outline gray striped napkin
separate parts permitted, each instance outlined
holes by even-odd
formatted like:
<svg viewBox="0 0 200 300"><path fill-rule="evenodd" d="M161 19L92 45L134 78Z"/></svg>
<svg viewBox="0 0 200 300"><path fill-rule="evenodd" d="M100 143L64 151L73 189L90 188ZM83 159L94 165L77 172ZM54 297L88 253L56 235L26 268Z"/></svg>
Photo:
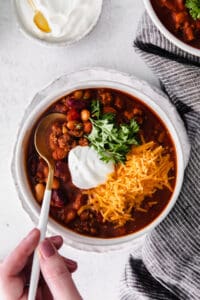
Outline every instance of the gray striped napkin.
<svg viewBox="0 0 200 300"><path fill-rule="evenodd" d="M190 55L179 49L169 42L157 29L146 14L142 18L134 44L136 52L143 58L148 65L158 77L164 90L177 108L186 126L192 147L190 159L185 174L184 182L180 196L174 208L168 216L153 232L148 235L142 248L131 254L129 261L126 266L125 271L120 288L120 299L127 300L142 300L146 299L157 300L175 300L179 299L183 300L200 299L200 58Z"/></svg>

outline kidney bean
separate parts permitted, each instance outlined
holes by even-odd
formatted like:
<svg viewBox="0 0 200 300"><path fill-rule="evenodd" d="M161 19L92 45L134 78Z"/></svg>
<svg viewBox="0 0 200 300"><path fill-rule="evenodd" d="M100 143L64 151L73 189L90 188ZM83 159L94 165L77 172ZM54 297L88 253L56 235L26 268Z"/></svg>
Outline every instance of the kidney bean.
<svg viewBox="0 0 200 300"><path fill-rule="evenodd" d="M55 207L60 208L64 207L67 201L67 199L65 195L63 194L62 190L58 189L54 190L52 190L51 202L51 206Z"/></svg>
<svg viewBox="0 0 200 300"><path fill-rule="evenodd" d="M61 179L66 182L67 181L70 179L70 174L68 166L68 164L64 162L58 161L57 160L55 167L55 176Z"/></svg>
<svg viewBox="0 0 200 300"><path fill-rule="evenodd" d="M74 121L74 120L78 121L80 119L80 115L78 111L75 109L70 109L67 114L67 121Z"/></svg>

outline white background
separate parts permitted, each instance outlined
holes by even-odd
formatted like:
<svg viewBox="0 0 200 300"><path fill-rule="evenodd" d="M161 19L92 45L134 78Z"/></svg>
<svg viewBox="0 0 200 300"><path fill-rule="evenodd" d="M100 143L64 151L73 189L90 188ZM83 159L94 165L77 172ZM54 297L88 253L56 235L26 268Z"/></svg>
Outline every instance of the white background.
<svg viewBox="0 0 200 300"><path fill-rule="evenodd" d="M153 84L158 86L158 82L150 71L135 53L132 46L138 23L144 9L142 0L104 0L102 15L97 25L91 34L76 44L67 48L48 48L24 37L17 29L10 1L6 0L0 2L0 196L0 259L4 258L7 254L33 226L29 218L23 210L18 199L12 179L10 168L13 146L19 123L26 107L33 97L35 93L57 77L64 73L74 71L86 67L100 66L117 69L124 72L133 74ZM118 286L128 254L124 251L110 254L95 254L78 251L66 246L62 249L66 255L78 261L80 267L74 276L75 280L84 299L89 300L100 300L104 299L118 300Z"/></svg>

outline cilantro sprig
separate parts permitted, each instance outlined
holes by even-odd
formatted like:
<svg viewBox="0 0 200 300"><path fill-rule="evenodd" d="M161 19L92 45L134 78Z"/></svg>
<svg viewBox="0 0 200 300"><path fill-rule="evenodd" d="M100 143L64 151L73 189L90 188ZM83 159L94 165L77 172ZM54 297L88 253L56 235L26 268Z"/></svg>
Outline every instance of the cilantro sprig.
<svg viewBox="0 0 200 300"><path fill-rule="evenodd" d="M99 119L101 111L101 105L100 101L96 100L93 100L91 104L91 114L92 118L96 118Z"/></svg>
<svg viewBox="0 0 200 300"><path fill-rule="evenodd" d="M186 0L185 6L189 9L190 14L194 20L200 19L200 1L198 0Z"/></svg>
<svg viewBox="0 0 200 300"><path fill-rule="evenodd" d="M121 162L125 162L127 153L128 153L132 145L138 145L137 137L136 135L139 129L137 122L132 118L128 124L122 124L118 126L116 124L116 118L115 114L109 113L101 114L101 103L97 100L93 100L91 106L91 121L93 125L92 131L87 137L91 145L98 153L103 161L107 162L111 161L115 163Z"/></svg>

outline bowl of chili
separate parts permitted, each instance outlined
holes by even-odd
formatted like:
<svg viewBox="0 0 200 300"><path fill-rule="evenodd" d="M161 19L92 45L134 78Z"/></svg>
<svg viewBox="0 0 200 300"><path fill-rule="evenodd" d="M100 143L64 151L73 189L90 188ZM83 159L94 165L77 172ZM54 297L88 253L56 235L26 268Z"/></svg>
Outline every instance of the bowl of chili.
<svg viewBox="0 0 200 300"><path fill-rule="evenodd" d="M80 249L91 251L108 251L118 249L131 244L138 238L143 236L158 225L167 215L175 203L182 185L184 169L188 162L190 147L183 124L174 107L162 94L136 78L111 70L106 70L99 68L95 68L64 75L37 94L27 109L20 127L15 146L12 165L13 178L23 207L36 225L37 223L48 170L44 162L37 154L34 148L33 139L34 129L42 117L53 112L58 112L66 115L66 123L54 123L47 135L47 139L52 151L52 157L55 162L55 174L49 223L48 228L51 233L61 234L67 244ZM73 178L69 164L69 154L79 148L83 150L91 148L98 153L101 162L105 166L110 160L114 165L114 169L105 182L92 186L79 185ZM139 193L133 177L140 185L143 179L147 181ZM118 193L112 193L113 185ZM92 156L88 158L91 166ZM84 168L78 169L81 173ZM86 167L81 160L82 166Z"/></svg>
<svg viewBox="0 0 200 300"><path fill-rule="evenodd" d="M200 56L200 5L198 0L144 0L144 4L147 11L153 22L164 36L171 42L183 50L191 54L196 56Z"/></svg>

